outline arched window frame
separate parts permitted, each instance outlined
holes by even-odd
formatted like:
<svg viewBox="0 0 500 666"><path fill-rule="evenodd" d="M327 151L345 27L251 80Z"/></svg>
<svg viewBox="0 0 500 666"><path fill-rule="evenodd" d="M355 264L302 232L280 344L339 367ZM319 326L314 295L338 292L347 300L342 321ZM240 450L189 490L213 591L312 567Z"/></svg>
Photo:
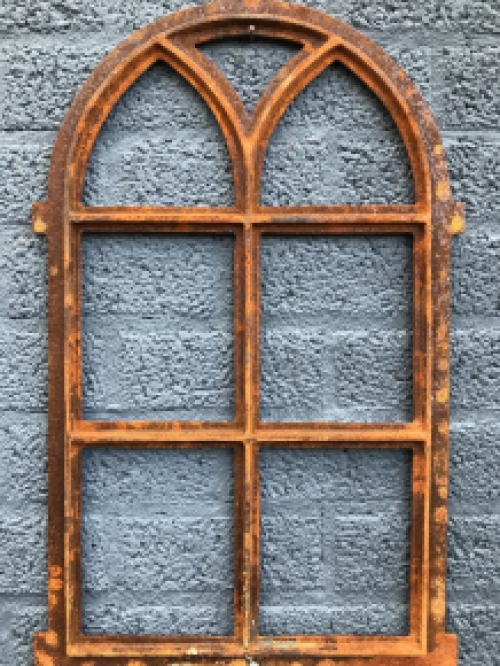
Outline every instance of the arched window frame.
<svg viewBox="0 0 500 666"><path fill-rule="evenodd" d="M447 666L456 665L456 637L445 633L445 607L449 410L450 246L452 235L464 230L464 207L452 199L444 148L434 120L422 96L407 75L380 47L342 22L317 11L272 0L221 0L162 18L129 37L101 62L79 92L61 127L52 156L47 201L33 204L33 230L47 235L49 263L49 628L35 637L35 654L38 665L153 665L204 660L243 665L250 661L266 664L340 664L380 666ZM236 417L231 423L144 421L89 421L82 419L80 326L81 234L91 232L231 233L235 238L235 343ZM165 448L226 446L235 449L235 632L233 637L179 636L90 636L81 634L81 459L85 447ZM260 239L261 234L410 234L413 238L413 420L408 423L263 423L259 421ZM259 574L259 447L403 448L413 451L410 586L410 627L409 636L258 636ZM406 146L414 180L415 204L387 205L261 207L259 201L261 175L268 141L290 102L316 77L335 60L345 65L373 91L390 113ZM234 207L84 207L81 202L86 169L95 139L114 105L139 76L158 60L165 61L195 88L210 107L224 135L234 170ZM235 35L251 35L291 40L303 47L270 82L250 117L232 86L196 47L203 42Z"/></svg>

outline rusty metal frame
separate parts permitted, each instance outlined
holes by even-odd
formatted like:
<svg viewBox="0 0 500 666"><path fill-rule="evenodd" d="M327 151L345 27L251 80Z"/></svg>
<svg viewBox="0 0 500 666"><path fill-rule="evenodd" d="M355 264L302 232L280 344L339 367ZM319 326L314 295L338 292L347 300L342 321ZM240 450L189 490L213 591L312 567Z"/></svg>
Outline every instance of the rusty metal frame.
<svg viewBox="0 0 500 666"><path fill-rule="evenodd" d="M272 665L456 666L456 637L445 633L445 605L449 407L450 241L464 226L463 206L452 200L445 155L439 132L425 101L404 71L379 47L349 26L320 12L275 0L222 0L162 18L129 37L104 59L81 89L63 123L53 151L47 201L33 205L33 230L47 235L49 258L49 630L34 637L37 666L150 666L204 663L244 666L249 661ZM81 419L80 301L80 238L85 231L103 232L228 233L235 235L235 337L236 415L232 423L130 421L96 422ZM413 421L406 423L261 423L259 419L259 244L263 233L380 234L412 234L414 273ZM232 447L235 453L235 629L233 637L181 636L90 636L80 633L80 585L81 458L84 447L213 447ZM263 637L258 634L259 574L259 447L406 448L413 454L410 586L410 630L408 636L297 636ZM268 141L285 109L301 90L335 60L344 64L376 94L389 111L406 145L414 178L415 204L401 205L261 207L259 202L262 167ZM86 168L95 139L113 106L134 81L158 59L167 62L202 95L222 129L233 165L235 204L232 208L112 207L83 207L81 197ZM291 40L303 47L274 77L250 117L232 86L195 46L212 39L249 34Z"/></svg>

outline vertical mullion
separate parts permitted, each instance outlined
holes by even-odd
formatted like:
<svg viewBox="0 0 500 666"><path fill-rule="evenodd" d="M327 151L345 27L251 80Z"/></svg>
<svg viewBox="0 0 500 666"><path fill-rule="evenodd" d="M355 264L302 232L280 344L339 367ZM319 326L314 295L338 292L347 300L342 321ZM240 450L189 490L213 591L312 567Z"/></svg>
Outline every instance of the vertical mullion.
<svg viewBox="0 0 500 666"><path fill-rule="evenodd" d="M245 353L244 376L245 421L244 466L244 550L243 574L242 578L243 594L243 627L242 636L244 649L247 649L258 633L258 605L260 564L259 559L260 525L259 510L259 499L260 495L258 471L258 446L253 437L258 419L258 383L258 362L259 332L257 328L258 317L259 265L258 258L259 248L258 239L251 222L246 222L244 232L245 264Z"/></svg>
<svg viewBox="0 0 500 666"><path fill-rule="evenodd" d="M237 641L241 643L244 638L245 615L244 596L246 554L245 553L245 535L246 529L245 522L245 473L246 465L244 445L236 445L234 449L234 634Z"/></svg>

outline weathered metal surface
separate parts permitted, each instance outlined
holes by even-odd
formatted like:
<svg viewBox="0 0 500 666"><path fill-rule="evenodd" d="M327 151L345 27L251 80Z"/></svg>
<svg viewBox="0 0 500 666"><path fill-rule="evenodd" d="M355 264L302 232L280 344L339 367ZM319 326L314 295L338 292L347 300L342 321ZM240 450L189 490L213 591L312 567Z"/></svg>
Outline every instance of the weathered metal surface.
<svg viewBox="0 0 500 666"><path fill-rule="evenodd" d="M37 666L155 666L178 663L213 663L242 666L255 659L259 664L319 666L456 666L457 654L456 637L445 634L445 607L449 392L450 239L464 228L463 208L452 200L445 156L438 129L423 98L403 70L378 46L342 22L310 9L271 0L223 0L164 17L129 37L99 65L78 94L59 132L51 163L48 200L33 206L33 231L48 234L49 263L49 631L34 636ZM235 237L235 322L236 418L230 423L127 421L94 422L81 420L80 289L80 238L84 231L232 233ZM305 423L261 423L259 419L260 239L265 232L341 234L403 233L413 235L414 261L414 418L409 424ZM170 447L226 446L235 451L235 629L233 637L175 636L86 636L81 633L80 531L81 527L81 454L85 446ZM413 452L410 600L410 631L408 636L306 636L260 637L258 632L259 582L259 447L332 447L407 448ZM414 177L416 204L409 206L324 206L267 208L259 206L260 180L268 140L290 101L334 60L344 63L372 89L389 110L406 145ZM111 109L131 84L157 59L167 62L193 85L210 106L224 134L233 165L235 208L112 207L85 208L80 199L91 147ZM203 42L241 33L283 38L302 44L302 48L274 78L249 116L232 86L195 46Z"/></svg>

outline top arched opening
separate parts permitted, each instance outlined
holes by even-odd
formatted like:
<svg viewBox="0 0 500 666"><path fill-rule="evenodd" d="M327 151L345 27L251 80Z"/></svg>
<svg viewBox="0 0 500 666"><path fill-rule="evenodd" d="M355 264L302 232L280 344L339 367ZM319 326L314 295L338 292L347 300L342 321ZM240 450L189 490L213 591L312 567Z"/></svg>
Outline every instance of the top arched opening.
<svg viewBox="0 0 500 666"><path fill-rule="evenodd" d="M243 3L235 2L215 2L160 19L128 38L98 66L78 95L63 125L54 153L53 172L61 168L61 156L64 164L65 199L71 209L80 209L87 165L96 137L113 107L133 83L158 60L163 60L195 88L211 109L224 135L233 167L235 208L243 209L249 199L249 188L258 189L268 140L293 99L334 61L340 61L375 94L391 116L402 138L408 155L415 188L415 204L428 211L433 200L451 201L446 160L436 125L421 95L404 71L380 48L368 39L342 22L310 9L271 0ZM256 104L251 117L232 85L224 77L206 69L208 58L200 52L225 37L249 36L265 39L273 38L296 44L298 51L278 72ZM55 189L55 178L51 178L51 187Z"/></svg>

